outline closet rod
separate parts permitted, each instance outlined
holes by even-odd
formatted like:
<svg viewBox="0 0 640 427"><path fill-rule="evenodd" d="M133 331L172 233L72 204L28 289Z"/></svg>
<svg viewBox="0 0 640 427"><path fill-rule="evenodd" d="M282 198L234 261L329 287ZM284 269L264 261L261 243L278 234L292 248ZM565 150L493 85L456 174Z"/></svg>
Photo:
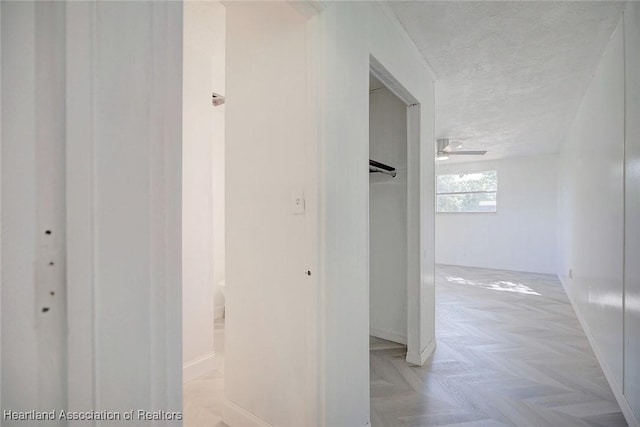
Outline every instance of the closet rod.
<svg viewBox="0 0 640 427"><path fill-rule="evenodd" d="M369 173L380 173L388 175L392 177L396 177L397 173L394 171L389 171L379 168L372 166L370 166L369 169Z"/></svg>
<svg viewBox="0 0 640 427"><path fill-rule="evenodd" d="M381 173L395 177L397 174L394 168L390 166L370 159L369 162L369 172L372 173Z"/></svg>

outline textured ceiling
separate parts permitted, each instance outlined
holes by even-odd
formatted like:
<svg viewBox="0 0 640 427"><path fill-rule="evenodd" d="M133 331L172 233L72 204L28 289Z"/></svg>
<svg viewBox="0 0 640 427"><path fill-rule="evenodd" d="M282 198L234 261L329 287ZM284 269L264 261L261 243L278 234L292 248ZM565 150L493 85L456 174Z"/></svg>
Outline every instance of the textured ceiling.
<svg viewBox="0 0 640 427"><path fill-rule="evenodd" d="M436 137L462 141L464 150L488 149L488 154L482 157L460 156L455 160L480 160L550 153L556 152L569 127L601 56L620 17L624 4L620 2L564 2L499 1L451 2L393 1L388 3L439 79L436 84Z"/></svg>

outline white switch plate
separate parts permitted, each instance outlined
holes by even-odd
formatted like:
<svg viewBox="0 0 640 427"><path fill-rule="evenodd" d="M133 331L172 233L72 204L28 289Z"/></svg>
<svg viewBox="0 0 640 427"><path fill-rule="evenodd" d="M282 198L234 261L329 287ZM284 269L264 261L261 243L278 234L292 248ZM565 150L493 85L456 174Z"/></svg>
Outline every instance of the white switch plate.
<svg viewBox="0 0 640 427"><path fill-rule="evenodd" d="M305 213L305 204L304 193L301 189L292 193L292 207L294 215L301 215Z"/></svg>

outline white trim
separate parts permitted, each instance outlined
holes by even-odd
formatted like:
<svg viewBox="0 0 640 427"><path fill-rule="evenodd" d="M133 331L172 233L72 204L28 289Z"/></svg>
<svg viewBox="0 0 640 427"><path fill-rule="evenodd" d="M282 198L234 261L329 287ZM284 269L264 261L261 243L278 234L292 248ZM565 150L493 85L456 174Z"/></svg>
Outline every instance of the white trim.
<svg viewBox="0 0 640 427"><path fill-rule="evenodd" d="M406 345L407 343L407 338L406 334L405 334L374 328L370 328L370 336L371 336L398 343Z"/></svg>
<svg viewBox="0 0 640 427"><path fill-rule="evenodd" d="M581 314L578 307L575 303L562 277L558 276L561 283L568 297L576 315L596 357L603 372L627 422L630 427L640 427L640 421L636 418L630 405L623 393L623 389L618 383L610 368L606 362L606 360L590 330L587 323Z"/></svg>
<svg viewBox="0 0 640 427"><path fill-rule="evenodd" d="M320 148L325 139L323 119L324 115L323 102L327 77L326 38L327 22L319 17L311 20L307 23L307 60L308 78L311 83L308 86L308 128L310 133L317 135L313 139L313 147L307 155L313 160L313 167L307 168L308 205L307 220L310 225L306 227L305 232L312 243L315 239L315 245L309 248L309 266L317 272L309 284L307 320L309 342L315 342L317 346L308 346L307 357L310 365L306 371L308 387L308 401L313 409L306 412L308 425L326 426L326 339L325 335L326 307L324 296L326 272L323 258L325 251L322 235L324 216L324 207L321 200L324 190L324 161L323 152Z"/></svg>
<svg viewBox="0 0 640 427"><path fill-rule="evenodd" d="M234 427L274 427L262 419L247 411L236 404L229 400L225 400L222 410L222 419L225 424Z"/></svg>
<svg viewBox="0 0 640 427"><path fill-rule="evenodd" d="M436 341L434 338L418 355L414 352L407 352L406 361L411 364L419 366L422 366L431 355L432 355L436 348Z"/></svg>
<svg viewBox="0 0 640 427"><path fill-rule="evenodd" d="M66 164L67 272L68 360L68 405L78 411L89 410L96 407L99 398L96 342L97 328L95 321L96 305L95 258L94 254L95 244L95 139L94 57L96 50L95 30L97 15L95 3L86 2L66 6L66 79L75 83L66 86ZM85 421L82 426L94 426L96 421Z"/></svg>
<svg viewBox="0 0 640 427"><path fill-rule="evenodd" d="M209 373L215 371L215 352L211 352L204 355L194 360L188 362L183 365L183 383L191 381L201 376Z"/></svg>
<svg viewBox="0 0 640 427"><path fill-rule="evenodd" d="M370 73L398 98L408 107L412 107L420 103L415 96L399 82L387 68L370 52Z"/></svg>
<svg viewBox="0 0 640 427"><path fill-rule="evenodd" d="M2 52L0 47L0 130L2 129L2 83ZM2 132L0 131L0 212L2 212L2 191L1 193L2 185ZM2 278L2 246L0 243L0 307L2 307ZM0 338L0 367L2 366L2 341ZM2 242L2 217L0 214L0 242ZM0 24L2 21L2 5L0 2ZM0 331L2 331L2 317L0 314ZM2 384L2 370L0 369L0 384ZM0 387L0 401L2 401L2 393L1 391L2 387ZM1 30L0 33L0 46L2 46L1 39Z"/></svg>

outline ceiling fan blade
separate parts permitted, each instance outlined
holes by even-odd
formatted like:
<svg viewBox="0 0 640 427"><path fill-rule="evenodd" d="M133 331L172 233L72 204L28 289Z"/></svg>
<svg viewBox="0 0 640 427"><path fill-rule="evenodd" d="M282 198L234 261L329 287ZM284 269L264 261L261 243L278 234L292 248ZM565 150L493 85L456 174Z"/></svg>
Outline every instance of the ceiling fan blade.
<svg viewBox="0 0 640 427"><path fill-rule="evenodd" d="M484 155L488 152L485 150L481 151L453 151L446 153L449 155Z"/></svg>

